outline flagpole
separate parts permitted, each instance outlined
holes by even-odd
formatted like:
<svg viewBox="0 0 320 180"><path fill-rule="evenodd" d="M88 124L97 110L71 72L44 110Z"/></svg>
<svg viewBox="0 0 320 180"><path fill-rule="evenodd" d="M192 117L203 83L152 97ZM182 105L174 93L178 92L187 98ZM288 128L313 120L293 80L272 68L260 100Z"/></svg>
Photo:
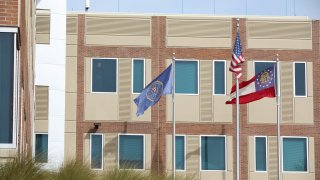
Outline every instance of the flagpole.
<svg viewBox="0 0 320 180"><path fill-rule="evenodd" d="M176 132L175 125L176 127L175 116L175 53L173 53L172 64L172 130L173 128L172 137L172 166L173 176L173 180L175 180L176 172L175 161L176 163L175 154L175 147L176 145L175 140Z"/></svg>
<svg viewBox="0 0 320 180"><path fill-rule="evenodd" d="M239 92L238 94L239 90L239 81L237 77L236 82L236 130L237 146L236 158L237 162L237 180L241 179L240 178L240 174L239 169L240 169L239 164Z"/></svg>
<svg viewBox="0 0 320 180"><path fill-rule="evenodd" d="M240 137L239 130L239 81L237 76L236 78L236 142L237 140L236 145L237 143L236 148L237 148L236 151L236 166L237 176L237 180L241 179L240 178L240 173L239 168L240 170L239 155L239 135ZM237 22L237 33L239 30L239 23L240 19L238 17Z"/></svg>
<svg viewBox="0 0 320 180"><path fill-rule="evenodd" d="M275 55L277 56L276 62L277 68L277 100L277 137L278 153L278 179L280 180L282 179L281 174L281 153L280 138L281 134L280 133L280 73L279 68L280 70L279 63L279 54Z"/></svg>
<svg viewBox="0 0 320 180"><path fill-rule="evenodd" d="M240 131L239 124L239 80L237 76L236 78L237 82L236 83L236 103L237 119L237 123L236 121L237 125L237 180L241 179L240 178L240 164L239 157L240 159L239 150L239 140L240 134L239 129ZM237 22L237 33L239 30L239 23L240 19L238 17Z"/></svg>

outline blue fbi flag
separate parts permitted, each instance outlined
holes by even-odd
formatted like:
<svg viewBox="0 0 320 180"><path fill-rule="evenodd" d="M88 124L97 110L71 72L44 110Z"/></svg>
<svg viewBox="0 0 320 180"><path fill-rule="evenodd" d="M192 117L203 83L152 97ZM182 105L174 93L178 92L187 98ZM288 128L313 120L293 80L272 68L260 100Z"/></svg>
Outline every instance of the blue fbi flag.
<svg viewBox="0 0 320 180"><path fill-rule="evenodd" d="M141 93L134 101L137 106L137 110L136 115L139 116L143 114L145 110L154 105L160 100L161 96L167 94L171 94L172 92L172 64L166 69L156 78L143 89Z"/></svg>

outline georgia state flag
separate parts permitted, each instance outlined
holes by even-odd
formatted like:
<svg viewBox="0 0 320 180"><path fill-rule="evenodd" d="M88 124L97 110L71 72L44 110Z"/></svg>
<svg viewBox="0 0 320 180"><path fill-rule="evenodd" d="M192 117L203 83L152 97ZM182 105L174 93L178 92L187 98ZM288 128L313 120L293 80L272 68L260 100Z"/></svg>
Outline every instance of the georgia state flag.
<svg viewBox="0 0 320 180"><path fill-rule="evenodd" d="M265 97L274 97L276 96L275 89L275 66L272 66L262 71L249 80L248 81L244 81L239 84L239 104L244 104L261 99ZM231 90L230 97L230 99L225 103L228 104L235 104L236 102L236 86L234 85Z"/></svg>

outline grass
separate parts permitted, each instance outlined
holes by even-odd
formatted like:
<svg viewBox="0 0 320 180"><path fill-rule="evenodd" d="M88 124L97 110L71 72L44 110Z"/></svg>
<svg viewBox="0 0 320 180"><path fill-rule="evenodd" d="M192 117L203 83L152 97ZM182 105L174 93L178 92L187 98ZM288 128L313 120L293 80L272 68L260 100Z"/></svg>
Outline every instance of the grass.
<svg viewBox="0 0 320 180"><path fill-rule="evenodd" d="M120 170L116 168L102 172L91 170L88 164L81 161L74 160L66 162L56 171L50 171L44 170L42 164L35 161L35 159L27 158L17 158L17 157L13 159L6 162L7 163L0 164L0 179L11 180L171 180L173 176L169 175L159 175L137 170L123 169ZM187 178L187 179L177 175L176 180L188 180L191 178Z"/></svg>
<svg viewBox="0 0 320 180"><path fill-rule="evenodd" d="M31 180L48 179L49 177L49 173L41 169L42 166L33 159L29 158L24 158L26 157L21 158L15 157L17 158L12 159L1 165L0 163L0 179L11 180L24 180L26 179Z"/></svg>
<svg viewBox="0 0 320 180"><path fill-rule="evenodd" d="M80 161L72 160L67 162L58 170L58 172L53 173L52 178L53 176L53 180L89 180L96 179L96 173L90 169L89 165Z"/></svg>

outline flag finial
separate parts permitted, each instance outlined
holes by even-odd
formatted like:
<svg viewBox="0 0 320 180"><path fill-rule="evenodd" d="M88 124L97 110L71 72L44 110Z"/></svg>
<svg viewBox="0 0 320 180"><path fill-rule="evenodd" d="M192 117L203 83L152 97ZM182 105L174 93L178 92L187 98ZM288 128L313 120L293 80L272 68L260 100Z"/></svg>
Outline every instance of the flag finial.
<svg viewBox="0 0 320 180"><path fill-rule="evenodd" d="M239 28L240 23L240 19L238 17L237 19L237 28Z"/></svg>

